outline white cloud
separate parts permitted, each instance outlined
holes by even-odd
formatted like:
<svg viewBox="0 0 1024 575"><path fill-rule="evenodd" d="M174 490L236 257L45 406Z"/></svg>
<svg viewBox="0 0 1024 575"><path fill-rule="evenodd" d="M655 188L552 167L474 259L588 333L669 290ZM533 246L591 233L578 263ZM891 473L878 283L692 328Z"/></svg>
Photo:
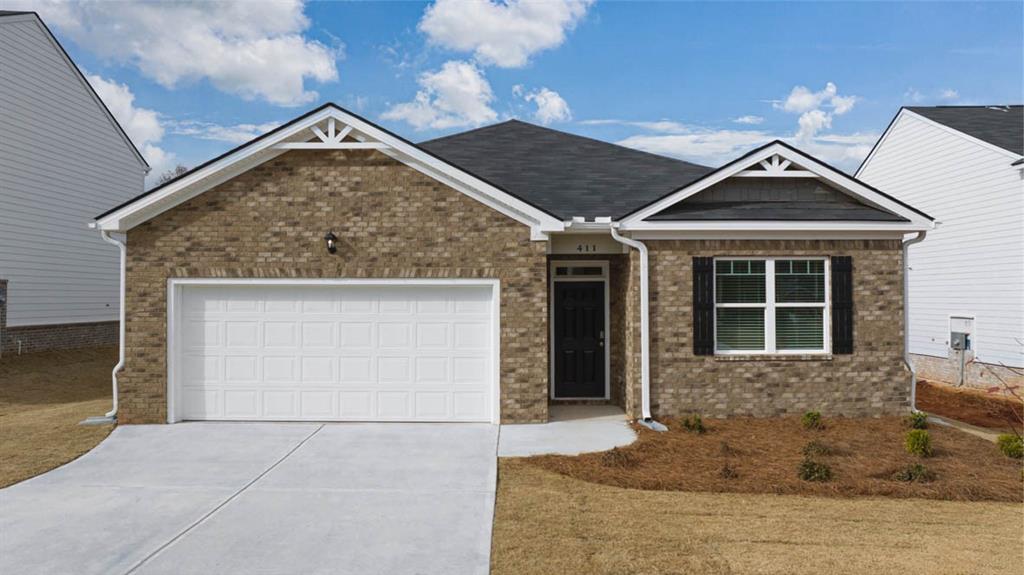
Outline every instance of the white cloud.
<svg viewBox="0 0 1024 575"><path fill-rule="evenodd" d="M691 128L681 123L668 120L646 121L632 121L613 119L593 119L580 121L579 124L584 125L616 125L636 127L649 131L664 133L687 133Z"/></svg>
<svg viewBox="0 0 1024 575"><path fill-rule="evenodd" d="M943 89L939 94L939 98L943 100L957 100L960 96L957 90L951 89Z"/></svg>
<svg viewBox="0 0 1024 575"><path fill-rule="evenodd" d="M163 139L164 128L160 121L159 114L153 110L134 106L135 96L127 85L103 78L97 75L88 74L86 78L151 167L150 179L157 177L165 171L174 167L176 160L176 156L156 145Z"/></svg>
<svg viewBox="0 0 1024 575"><path fill-rule="evenodd" d="M908 88L903 95L904 100L909 101L913 103L919 103L925 99L925 95L917 89L913 88Z"/></svg>
<svg viewBox="0 0 1024 575"><path fill-rule="evenodd" d="M829 81L821 91L813 92L804 86L795 86L784 100L773 102L773 107L787 112L800 114L796 136L799 141L808 142L818 134L821 130L831 128L833 117L845 114L852 110L859 99L857 96L840 96L836 85Z"/></svg>
<svg viewBox="0 0 1024 575"><path fill-rule="evenodd" d="M769 133L756 130L696 130L691 133L683 134L644 134L631 136L617 142L621 145L657 154L675 157L702 164L719 165L731 160L754 147L764 144L773 139Z"/></svg>
<svg viewBox="0 0 1024 575"><path fill-rule="evenodd" d="M193 121L175 122L170 128L173 134L195 137L199 139L226 142L234 144L244 143L268 132L279 126L278 122L270 122L258 124L245 123L226 126L213 123Z"/></svg>
<svg viewBox="0 0 1024 575"><path fill-rule="evenodd" d="M167 88L174 88L181 83L207 79L219 90L250 100L261 99L277 105L290 106L305 104L315 100L319 95L305 86L306 81L327 82L337 80L336 60L340 51L301 35L310 25L301 0L285 0L252 4L240 0L211 2L64 2L45 0L38 2L18 2L40 12L43 18L83 47L103 58L135 66L145 75Z"/></svg>
<svg viewBox="0 0 1024 575"><path fill-rule="evenodd" d="M438 71L422 73L418 79L419 89L413 101L393 105L380 116L386 120L403 120L418 130L476 126L497 119L497 114L490 105L494 98L490 84L476 65L463 61L448 61Z"/></svg>
<svg viewBox="0 0 1024 575"><path fill-rule="evenodd" d="M734 118L733 121L735 123L749 125L758 125L764 122L764 118L760 116L754 115L744 115Z"/></svg>
<svg viewBox="0 0 1024 575"><path fill-rule="evenodd" d="M535 120L544 125L550 124L554 122L563 122L571 120L571 111L567 102L556 92L544 87L521 96L527 101L532 102L537 107L533 116ZM513 93L517 95L522 94L522 87L518 85L513 87Z"/></svg>
<svg viewBox="0 0 1024 575"><path fill-rule="evenodd" d="M471 52L481 65L494 65L507 68L517 68L527 65L531 56L541 51L557 47L564 42L567 31L571 31L587 12L593 0L508 0L504 2L492 2L488 0L438 0L425 11L418 27L434 45L463 52Z"/></svg>

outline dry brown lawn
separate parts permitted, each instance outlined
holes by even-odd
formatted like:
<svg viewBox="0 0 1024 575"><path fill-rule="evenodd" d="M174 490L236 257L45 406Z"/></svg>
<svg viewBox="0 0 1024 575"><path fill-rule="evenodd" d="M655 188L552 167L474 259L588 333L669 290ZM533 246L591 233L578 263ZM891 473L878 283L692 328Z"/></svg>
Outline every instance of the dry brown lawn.
<svg viewBox="0 0 1024 575"><path fill-rule="evenodd" d="M82 426L77 424L87 417L101 415L111 409L111 370L117 361L117 351L113 348L88 349L33 353L20 356L5 354L0 360L0 488L10 485L52 469L78 457L99 443L110 433L112 426Z"/></svg>
<svg viewBox="0 0 1024 575"><path fill-rule="evenodd" d="M1018 574L1024 572L1022 526L1024 507L1020 503L939 501L912 499L846 498L781 495L642 491L589 483L544 470L524 460L502 459L499 464L499 481L492 550L492 571L495 575L644 573L653 575L686 574L901 574Z"/></svg>
<svg viewBox="0 0 1024 575"><path fill-rule="evenodd" d="M707 434L696 434L685 431L677 421L667 420L670 430L662 434L638 426L638 440L631 445L606 452L575 456L540 456L527 459L529 464L581 480L619 487L653 490L788 494L851 497L876 496L952 500L1021 502L1024 498L1021 461L1004 457L993 443L951 428L931 424L929 431L935 456L920 458L906 453L903 443L907 428L901 417L871 419L825 418L825 430L805 430L798 418L705 420ZM831 467L834 479L827 482L810 482L799 479L797 470L804 457L803 449L813 440L833 451L827 455L816 455L812 458ZM937 475L931 482L904 482L893 479L894 471L920 463ZM722 477L725 466L732 470L731 477Z"/></svg>

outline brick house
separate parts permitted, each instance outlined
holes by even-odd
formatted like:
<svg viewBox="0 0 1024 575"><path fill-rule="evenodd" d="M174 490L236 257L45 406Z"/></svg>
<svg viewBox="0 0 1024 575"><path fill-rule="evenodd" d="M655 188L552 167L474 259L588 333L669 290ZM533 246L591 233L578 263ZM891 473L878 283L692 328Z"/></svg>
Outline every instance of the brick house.
<svg viewBox="0 0 1024 575"><path fill-rule="evenodd" d="M905 368L903 320L904 236L919 237L934 224L928 216L779 141L763 146L716 170L514 121L415 144L329 103L97 218L96 228L126 246L124 364L116 379L119 419L131 423L195 420L375 420L544 422L553 401L615 403L639 419L688 413L769 416L818 409L833 414L876 415L909 409L913 375Z"/></svg>

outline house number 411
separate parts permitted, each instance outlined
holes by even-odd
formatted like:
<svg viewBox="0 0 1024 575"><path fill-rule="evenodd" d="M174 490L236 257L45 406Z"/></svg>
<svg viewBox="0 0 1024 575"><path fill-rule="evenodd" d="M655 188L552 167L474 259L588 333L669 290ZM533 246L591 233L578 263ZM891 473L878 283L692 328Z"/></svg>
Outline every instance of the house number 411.
<svg viewBox="0 0 1024 575"><path fill-rule="evenodd" d="M597 247L596 244L577 244L576 251L582 253L592 253L597 251Z"/></svg>

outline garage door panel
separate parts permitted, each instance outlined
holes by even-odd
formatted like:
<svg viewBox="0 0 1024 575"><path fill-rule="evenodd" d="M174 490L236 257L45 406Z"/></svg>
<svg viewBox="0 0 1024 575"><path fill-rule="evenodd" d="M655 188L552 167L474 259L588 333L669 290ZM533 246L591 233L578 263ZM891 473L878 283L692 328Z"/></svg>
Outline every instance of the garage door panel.
<svg viewBox="0 0 1024 575"><path fill-rule="evenodd" d="M491 289L487 287L419 286L280 286L185 286L182 297L178 350L182 392L181 416L186 419L359 420L457 420L490 421L493 403Z"/></svg>

